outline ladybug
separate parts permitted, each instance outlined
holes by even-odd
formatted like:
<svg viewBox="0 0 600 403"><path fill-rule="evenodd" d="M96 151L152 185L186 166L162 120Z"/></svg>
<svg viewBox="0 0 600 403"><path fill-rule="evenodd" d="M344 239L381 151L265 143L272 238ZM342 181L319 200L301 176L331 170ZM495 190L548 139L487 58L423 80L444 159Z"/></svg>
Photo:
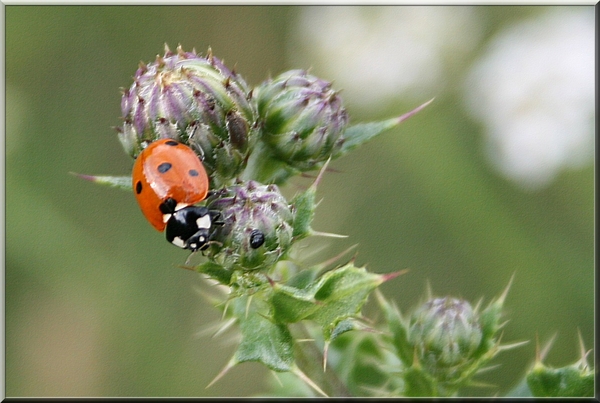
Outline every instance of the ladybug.
<svg viewBox="0 0 600 403"><path fill-rule="evenodd" d="M209 179L201 161L191 148L172 139L162 139L153 142L144 149L138 156L134 164L132 176L132 183L135 196L142 212L151 225L159 231L166 231L166 237L169 242L181 248L193 250L192 251L207 249L212 223L220 214L203 207L193 205L206 199L209 189Z"/></svg>

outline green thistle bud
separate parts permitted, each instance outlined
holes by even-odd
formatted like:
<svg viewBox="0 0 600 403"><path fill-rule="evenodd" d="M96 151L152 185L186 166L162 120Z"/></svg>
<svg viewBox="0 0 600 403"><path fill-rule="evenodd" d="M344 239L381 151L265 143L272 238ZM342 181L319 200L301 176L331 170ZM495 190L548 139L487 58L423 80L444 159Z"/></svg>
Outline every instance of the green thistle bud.
<svg viewBox="0 0 600 403"><path fill-rule="evenodd" d="M226 268L240 268L244 270L254 270L273 266L288 250L292 242L293 226L293 214L290 207L276 185L262 185L254 181L249 181L220 189L207 199L207 208L220 212L223 225L216 227L213 242L206 253L209 259Z"/></svg>
<svg viewBox="0 0 600 403"><path fill-rule="evenodd" d="M333 91L330 83L310 75L304 70L294 70L283 73L274 79L265 82L256 88L254 94L257 101L259 116L261 120L262 138L269 147L274 157L301 171L306 171L317 167L340 149L344 141L342 135L348 123L348 115L337 92Z"/></svg>
<svg viewBox="0 0 600 403"><path fill-rule="evenodd" d="M121 106L124 125L118 129L119 138L127 153L135 158L147 144L160 138L172 138L189 145L202 157L209 176L218 183L224 183L233 178L243 169L254 130L256 118L255 106L249 101L249 89L242 77L231 71L209 51L207 57L202 57L193 52L184 52L179 46L175 54L165 47L165 56L157 56L156 61L147 65L141 64L135 74L132 86L123 92Z"/></svg>
<svg viewBox="0 0 600 403"><path fill-rule="evenodd" d="M450 298L437 298L426 303L413 313L410 321L409 342L414 346L419 364L432 376L443 382L458 380L464 372L465 367L471 365L471 360L481 343L483 334L476 314L467 301Z"/></svg>

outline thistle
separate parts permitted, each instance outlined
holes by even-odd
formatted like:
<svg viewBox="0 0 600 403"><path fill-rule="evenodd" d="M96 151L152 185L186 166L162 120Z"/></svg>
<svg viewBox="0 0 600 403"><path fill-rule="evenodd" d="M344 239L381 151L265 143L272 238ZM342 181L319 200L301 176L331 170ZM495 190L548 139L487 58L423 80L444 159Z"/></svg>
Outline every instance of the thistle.
<svg viewBox="0 0 600 403"><path fill-rule="evenodd" d="M473 308L467 301L450 297L432 298L412 312L409 318L403 317L398 310L379 296L380 305L385 312L389 328L392 335L390 340L403 367L400 373L405 385L403 396L453 396L461 387L474 383L472 379L498 352L518 346L522 344L500 345L500 338L496 332L504 325L499 322L504 301L509 288L510 283L503 294L480 312L479 305Z"/></svg>
<svg viewBox="0 0 600 403"><path fill-rule="evenodd" d="M226 183L236 176L244 167L250 145L253 140L256 117L255 107L249 99L249 88L241 76L231 71L209 50L206 58L193 52L184 52L180 45L175 53L165 46L165 56L158 56L153 63L140 65L134 76L134 82L129 89L123 91L121 106L124 123L118 130L119 139L127 153L134 158L149 143L161 138L172 138L192 147L202 160L213 183L218 184Z"/></svg>
<svg viewBox="0 0 600 403"><path fill-rule="evenodd" d="M292 243L293 225L293 216L291 207L282 195L276 185L263 185L253 181L249 181L222 188L214 192L207 200L207 205L209 209L220 213L223 224L215 227L214 240L206 253L209 259L227 269L253 270L272 267L281 258L285 255Z"/></svg>
<svg viewBox="0 0 600 403"><path fill-rule="evenodd" d="M256 88L254 95L257 101L261 127L261 140L267 144L273 156L301 172L313 169L326 161L331 155L340 150L343 143L342 135L348 123L348 115L337 92L333 91L330 83L308 74L305 70L292 70L264 83Z"/></svg>

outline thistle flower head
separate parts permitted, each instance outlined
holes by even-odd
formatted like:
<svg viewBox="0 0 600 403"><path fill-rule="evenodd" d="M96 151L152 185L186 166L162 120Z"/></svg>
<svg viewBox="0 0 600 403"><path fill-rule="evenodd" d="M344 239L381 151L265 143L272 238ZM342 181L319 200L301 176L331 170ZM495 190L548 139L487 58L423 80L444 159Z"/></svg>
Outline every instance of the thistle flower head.
<svg viewBox="0 0 600 403"><path fill-rule="evenodd" d="M477 315L467 301L447 297L434 299L427 302L413 313L410 324L409 341L414 346L419 363L432 375L441 380L452 380L461 376L464 364L469 365L473 355L480 345L483 336Z"/></svg>
<svg viewBox="0 0 600 403"><path fill-rule="evenodd" d="M271 267L287 252L292 243L293 223L293 214L287 202L276 185L262 185L254 181L248 181L220 189L207 199L207 205L209 209L220 212L223 225L217 227L213 236L214 242L207 251L207 256L223 267L230 269L240 268L244 270L253 270Z"/></svg>
<svg viewBox="0 0 600 403"><path fill-rule="evenodd" d="M313 76L302 70L293 70L284 73L273 79L266 81L255 89L254 95L257 101L259 115L262 127L262 138L269 146L274 156L301 171L311 170L324 162L334 153L340 149L343 142L342 135L348 123L348 115L337 92L333 91L330 83Z"/></svg>
<svg viewBox="0 0 600 403"><path fill-rule="evenodd" d="M232 178L243 168L252 137L256 114L254 105L249 101L249 89L242 77L231 71L209 51L206 58L193 52L184 52L179 46L174 53L166 46L164 56L158 56L153 63L140 65L134 76L134 81L129 89L124 90L121 103L123 126L118 129L120 141L128 154L135 158L147 144L161 138L172 138L191 146L203 160L209 176L220 184Z"/></svg>

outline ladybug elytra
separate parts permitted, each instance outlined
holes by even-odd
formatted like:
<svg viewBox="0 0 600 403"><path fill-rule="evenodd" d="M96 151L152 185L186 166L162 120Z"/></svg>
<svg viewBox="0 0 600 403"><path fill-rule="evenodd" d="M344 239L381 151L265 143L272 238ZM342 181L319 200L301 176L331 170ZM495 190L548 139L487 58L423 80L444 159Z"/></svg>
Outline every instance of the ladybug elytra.
<svg viewBox="0 0 600 403"><path fill-rule="evenodd" d="M134 193L142 212L151 225L159 231L166 231L167 240L178 247L195 251L205 249L209 239L211 226L219 213L210 211L205 207L193 205L206 199L209 188L209 179L202 163L194 151L185 145L172 139L162 139L151 143L138 156L134 164L132 176L132 182Z"/></svg>

